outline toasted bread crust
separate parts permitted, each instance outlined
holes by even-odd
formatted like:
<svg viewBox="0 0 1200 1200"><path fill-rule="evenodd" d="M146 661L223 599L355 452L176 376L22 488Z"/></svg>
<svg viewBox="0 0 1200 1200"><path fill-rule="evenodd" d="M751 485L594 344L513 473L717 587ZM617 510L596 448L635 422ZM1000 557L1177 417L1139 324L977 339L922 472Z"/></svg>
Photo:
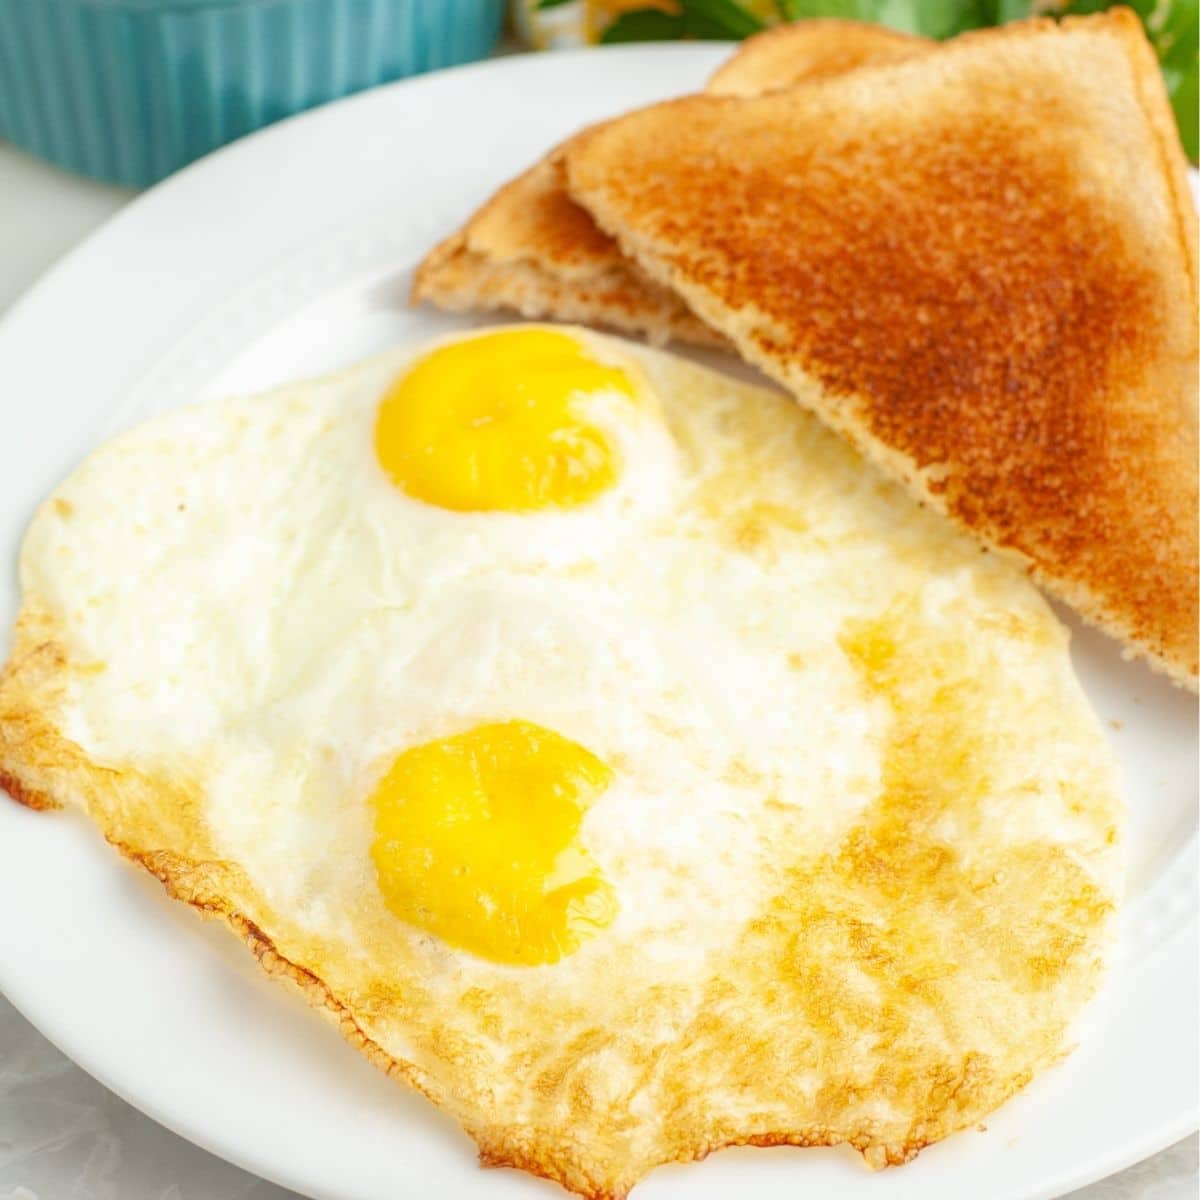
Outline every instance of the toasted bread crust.
<svg viewBox="0 0 1200 1200"><path fill-rule="evenodd" d="M598 228L588 212L574 203L566 192L559 162L562 150L558 148L502 188L482 207L464 230L468 246L499 263L528 259L535 252L538 261L553 267L561 279L582 278L626 263L614 241Z"/></svg>
<svg viewBox="0 0 1200 1200"><path fill-rule="evenodd" d="M1122 10L1061 23L1036 21L964 37L923 60L882 66L754 100L695 97L651 108L596 129L572 143L567 156L569 188L652 276L678 290L696 312L876 462L991 546L1018 555L1045 586L1177 680L1195 686L1197 667L1196 302L1195 215L1161 77L1136 17Z"/></svg>
<svg viewBox="0 0 1200 1200"><path fill-rule="evenodd" d="M679 297L653 280L622 254L616 242L598 228L589 213L571 200L561 178L561 146L497 191L461 228L432 250L417 268L412 287L412 302L428 301L451 312L513 310L526 317L585 322L645 337L654 344L674 340L702 346L727 346L726 340L695 317ZM928 49L930 42L859 22L829 20L800 22L779 27L747 41L713 77L709 90L753 95L873 61L889 61Z"/></svg>
<svg viewBox="0 0 1200 1200"><path fill-rule="evenodd" d="M644 335L657 344L672 339L699 345L726 346L726 340L703 324L671 290L656 283L621 254L615 242L599 230L588 213L568 199L562 176L561 155L555 152L506 185L479 210L469 223L437 246L418 267L413 286L413 300L428 299L448 311L516 311L530 319L546 317L601 325L625 333Z"/></svg>
<svg viewBox="0 0 1200 1200"><path fill-rule="evenodd" d="M583 323L645 338L655 345L674 339L699 346L728 347L726 340L703 324L672 293L624 263L576 282L565 281L537 264L527 262L497 263L459 243L445 248L438 269L436 304L450 312L516 312L528 319L547 319Z"/></svg>
<svg viewBox="0 0 1200 1200"><path fill-rule="evenodd" d="M705 327L669 289L657 284L621 254L615 242L598 229L588 213L568 199L555 151L491 196L461 229L442 242L419 264L412 284L412 302L428 301L448 311L515 311L526 317L586 322L626 333L643 335L656 344L674 339L701 345L723 345L725 340Z"/></svg>
<svg viewBox="0 0 1200 1200"><path fill-rule="evenodd" d="M710 78L706 90L709 94L752 96L843 73L864 66L903 60L931 50L936 42L878 25L839 19L812 19L774 27L749 38Z"/></svg>

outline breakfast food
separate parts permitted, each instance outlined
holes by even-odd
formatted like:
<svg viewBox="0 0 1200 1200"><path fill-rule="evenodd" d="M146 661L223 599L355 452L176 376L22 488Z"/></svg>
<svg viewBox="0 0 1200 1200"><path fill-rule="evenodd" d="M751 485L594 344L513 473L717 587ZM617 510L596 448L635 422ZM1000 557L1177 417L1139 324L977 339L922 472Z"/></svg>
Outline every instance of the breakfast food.
<svg viewBox="0 0 1200 1200"><path fill-rule="evenodd" d="M903 1162L929 1143L977 1122L1070 1048L1073 1020L1100 980L1121 886L1121 814L1108 747L1069 667L1066 632L1022 573L919 506L789 399L664 354L579 330L523 325L389 354L323 380L168 413L100 448L41 506L21 550L22 603L12 657L0 680L0 784L29 806L83 811L117 849L202 913L229 923L271 975L292 983L372 1061L452 1113L478 1142L483 1162L525 1167L588 1197L620 1197L653 1166L733 1144L853 1145L873 1167Z"/></svg>
<svg viewBox="0 0 1200 1200"><path fill-rule="evenodd" d="M655 281L673 288L700 317L878 465L988 546L1010 552L1049 590L1179 682L1195 687L1197 672L1196 219L1177 135L1157 65L1133 14L1118 11L1059 23L1035 21L962 37L933 53L758 98L690 97L619 118L572 141L566 155L569 190Z"/></svg>
<svg viewBox="0 0 1200 1200"><path fill-rule="evenodd" d="M428 301L447 311L513 311L527 317L591 323L626 333L642 334L654 342L676 341L709 346L725 345L724 340L704 325L670 289L655 283L622 255L614 241L598 229L589 214L571 201L564 188L557 150L504 186L471 217L466 226L437 245L417 267L412 286L412 302Z"/></svg>
<svg viewBox="0 0 1200 1200"><path fill-rule="evenodd" d="M527 317L589 322L648 337L653 342L677 341L710 346L725 345L724 339L701 322L675 293L644 274L567 194L562 178L561 147L500 189L472 216L465 226L433 249L416 270L412 292L414 302L426 300L451 311L512 310ZM720 94L756 94L875 61L889 61L926 50L932 43L862 22L830 20L788 24L747 40L714 75L708 90Z"/></svg>
<svg viewBox="0 0 1200 1200"><path fill-rule="evenodd" d="M837 19L813 19L780 25L748 38L712 76L706 89L709 94L751 96L868 66L910 58L929 51L937 44L930 40L871 23Z"/></svg>

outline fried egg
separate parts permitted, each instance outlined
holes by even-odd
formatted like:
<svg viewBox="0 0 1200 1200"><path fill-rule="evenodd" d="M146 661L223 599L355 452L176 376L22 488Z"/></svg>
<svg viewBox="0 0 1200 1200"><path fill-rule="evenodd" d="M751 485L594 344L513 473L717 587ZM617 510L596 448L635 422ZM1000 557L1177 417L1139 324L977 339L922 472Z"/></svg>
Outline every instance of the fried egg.
<svg viewBox="0 0 1200 1200"><path fill-rule="evenodd" d="M1069 665L1067 633L1028 581L907 498L786 398L674 357L579 329L520 325L389 353L327 378L171 412L99 448L38 510L21 553L22 606L12 658L0 682L0 781L26 804L78 808L180 899L229 923L272 975L291 980L373 1061L453 1114L477 1142L484 1163L521 1166L589 1197L620 1197L653 1166L733 1144L850 1145L881 1167L980 1119L1069 1049L1075 1018L1099 982L1121 886L1121 815L1110 752Z"/></svg>

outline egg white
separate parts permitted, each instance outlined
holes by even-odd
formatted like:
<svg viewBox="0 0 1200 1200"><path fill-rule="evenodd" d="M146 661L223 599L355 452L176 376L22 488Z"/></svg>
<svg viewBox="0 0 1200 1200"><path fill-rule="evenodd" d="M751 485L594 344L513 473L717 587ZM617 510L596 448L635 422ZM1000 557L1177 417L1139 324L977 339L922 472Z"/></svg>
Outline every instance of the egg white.
<svg viewBox="0 0 1200 1200"><path fill-rule="evenodd" d="M374 895L367 795L400 750L488 721L520 717L563 733L616 767L617 779L588 812L582 838L618 894L619 917L607 935L661 953L696 952L736 930L775 882L756 816L767 798L791 807L811 847L834 843L879 788L879 760L871 742L886 714L861 700L860 682L836 642L842 621L908 591L972 617L992 599L978 596L971 557L931 580L894 535L902 522L918 525L916 541L962 556L959 539L867 476L853 505L821 474L788 462L788 426L757 451L763 461L741 485L800 515L806 531L768 562L727 543L727 511L705 511L696 498L723 472L737 472L742 448L726 429L742 403L734 385L700 395L670 359L658 359L652 385L632 356L627 364L650 394L633 406L620 396L589 398L590 414L616 434L624 464L618 484L586 509L519 514L450 512L407 497L388 480L374 457L372 435L379 398L413 353L405 349L319 382L177 411L128 434L92 457L56 496L72 516L36 523L24 553L25 586L69 614L71 659L97 667L76 683L67 734L102 762L134 762L200 776L226 854L244 866L278 908L324 921ZM1004 601L1044 627L1054 622L1031 588L1000 573ZM315 844L336 839L336 873ZM658 411L661 403L683 436L678 443ZM705 934L680 941L687 923Z"/></svg>
<svg viewBox="0 0 1200 1200"><path fill-rule="evenodd" d="M642 389L636 401L601 394L585 403L619 444L622 472L611 490L580 509L513 514L449 512L410 498L391 483L375 458L373 430L380 397L417 350L398 351L326 379L172 412L100 449L42 506L21 554L24 603L63 654L53 703L27 698L18 671L5 686L34 730L44 708L87 765L72 797L124 840L174 838L221 864L173 886L193 902L237 907L331 995L388 1063L458 1115L494 1158L546 1170L586 1193L601 1169L611 1191L657 1162L741 1138L850 1141L887 1162L984 1114L1062 1050L1067 1024L1096 984L1122 874L1112 756L1070 670L1066 632L1025 578L883 481L786 399L657 352L577 331L596 356L628 366ZM531 720L577 742L611 766L614 780L587 809L579 838L616 896L616 919L559 961L531 968L490 962L405 923L386 907L371 862L373 789L401 751L480 723ZM905 872L877 825L905 807L904 786L945 787L945 805L917 831L922 854L950 854L946 877L914 870L910 888L888 893L887 872ZM845 643L856 622L882 620L899 636L897 679L874 684ZM953 1106L920 1090L920 1079L965 1069ZM846 848L862 844L864 877L845 874ZM921 742L923 711L952 743ZM896 1015L904 1032L881 1044L876 1022ZM45 758L33 734L15 767ZM905 1071L864 1084L902 1056ZM178 805L178 831L153 805ZM823 971L839 981L823 1001Z"/></svg>

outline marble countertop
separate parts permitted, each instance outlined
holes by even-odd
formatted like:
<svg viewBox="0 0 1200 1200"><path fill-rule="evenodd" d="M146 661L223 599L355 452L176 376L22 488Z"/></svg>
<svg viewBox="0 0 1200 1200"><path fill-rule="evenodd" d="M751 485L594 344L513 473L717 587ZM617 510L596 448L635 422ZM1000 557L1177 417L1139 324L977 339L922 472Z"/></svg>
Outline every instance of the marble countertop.
<svg viewBox="0 0 1200 1200"><path fill-rule="evenodd" d="M295 1194L251 1176L175 1136L110 1093L62 1055L0 997L0 1200L227 1200L288 1200ZM0 313L43 272L91 230L133 198L131 192L71 177L0 144ZM1126 1171L1072 1194L1072 1200L1196 1200L1200 1136L1194 1135Z"/></svg>

